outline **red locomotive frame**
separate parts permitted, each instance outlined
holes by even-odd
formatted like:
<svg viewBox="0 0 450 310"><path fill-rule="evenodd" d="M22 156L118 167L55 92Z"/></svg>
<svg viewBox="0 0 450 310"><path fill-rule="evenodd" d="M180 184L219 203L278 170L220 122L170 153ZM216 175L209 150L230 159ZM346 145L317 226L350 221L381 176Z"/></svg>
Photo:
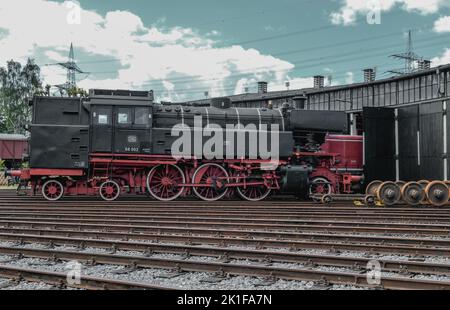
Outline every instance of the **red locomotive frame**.
<svg viewBox="0 0 450 310"><path fill-rule="evenodd" d="M258 201L264 199L273 191L281 190L280 177L275 170L262 170L261 165L270 164L270 161L258 160L218 160L176 159L171 156L94 153L90 155L89 169L44 169L36 168L13 171L11 175L18 176L31 187L30 194L35 196L39 191L49 200L57 200L64 195L72 196L83 195L100 195L103 199L108 201L117 199L121 193L140 194L149 194L158 200L167 201L192 194L206 201L212 201L231 196L233 190L242 198L251 201ZM291 158L278 162L278 166L286 166L293 162L311 166L310 181L310 194L343 193L353 193L352 186L362 182L362 136L350 136L328 135L319 152L294 152Z"/></svg>

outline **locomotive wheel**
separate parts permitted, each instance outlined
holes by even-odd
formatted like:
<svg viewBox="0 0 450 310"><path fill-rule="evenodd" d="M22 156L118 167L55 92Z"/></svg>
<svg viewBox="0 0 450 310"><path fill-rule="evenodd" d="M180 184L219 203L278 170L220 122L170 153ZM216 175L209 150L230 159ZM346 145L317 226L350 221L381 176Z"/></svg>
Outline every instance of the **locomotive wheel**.
<svg viewBox="0 0 450 310"><path fill-rule="evenodd" d="M377 192L377 198L381 201L386 205L393 205L399 202L401 198L401 192L399 187L396 183L392 182L384 182L378 187Z"/></svg>
<svg viewBox="0 0 450 310"><path fill-rule="evenodd" d="M402 187L401 192L404 203L405 202L409 205L415 206L420 204L421 203L422 203L425 198L425 192L423 187L417 182L408 182Z"/></svg>
<svg viewBox="0 0 450 310"><path fill-rule="evenodd" d="M367 207L371 207L375 206L375 196L371 195L366 195L364 198L364 203Z"/></svg>
<svg viewBox="0 0 450 310"><path fill-rule="evenodd" d="M422 201L421 202L421 203L426 204L428 203L427 197L425 191L425 189L430 182L431 181L425 180L421 180L417 182L417 183L421 185L421 186L424 191L425 195Z"/></svg>
<svg viewBox="0 0 450 310"><path fill-rule="evenodd" d="M42 187L42 193L45 198L50 201L56 201L60 199L63 196L64 192L64 187L60 181L52 179L45 182Z"/></svg>
<svg viewBox="0 0 450 310"><path fill-rule="evenodd" d="M376 193L378 188L382 183L382 181L376 180L368 184L368 186L366 188L366 195L371 195L376 196Z"/></svg>
<svg viewBox="0 0 450 310"><path fill-rule="evenodd" d="M120 193L120 187L118 183L112 180L107 180L100 185L99 191L101 198L106 201L113 201L117 199L119 197Z"/></svg>
<svg viewBox="0 0 450 310"><path fill-rule="evenodd" d="M253 202L264 200L271 193L271 189L268 188L264 185L252 185L254 186L238 187L237 188L237 192L240 197L246 200L251 201L255 201ZM254 181L256 180L251 178L249 178Z"/></svg>
<svg viewBox="0 0 450 310"><path fill-rule="evenodd" d="M405 181L397 181L395 182L400 188L401 191L403 187L406 183Z"/></svg>
<svg viewBox="0 0 450 310"><path fill-rule="evenodd" d="M333 202L333 199L331 195L329 194L325 194L321 199L321 203L324 204L329 204Z"/></svg>
<svg viewBox="0 0 450 310"><path fill-rule="evenodd" d="M225 185L226 180L229 176L226 170L221 166L217 164L212 163L208 163L201 166L195 171L192 179L193 183L198 184L204 184L209 186L201 187L203 186L193 187L194 193L201 199L207 201L216 201L224 197L227 193L228 189Z"/></svg>
<svg viewBox="0 0 450 310"><path fill-rule="evenodd" d="M332 187L330 183L326 178L320 177L316 177L311 180L311 183L309 187L309 194L310 196L315 195L330 195L332 192Z"/></svg>
<svg viewBox="0 0 450 310"><path fill-rule="evenodd" d="M417 182L417 183L421 185L424 190L425 190L426 186L431 182L427 180L421 180Z"/></svg>
<svg viewBox="0 0 450 310"><path fill-rule="evenodd" d="M430 203L435 206L442 206L448 203L449 197L449 191L448 186L443 182L439 181L435 181L430 183L426 186L425 191L427 197Z"/></svg>
<svg viewBox="0 0 450 310"><path fill-rule="evenodd" d="M149 193L156 199L162 201L171 201L176 199L184 192L184 187L182 186L185 182L185 177L183 171L178 166L174 165L159 165L152 168L147 177L147 188Z"/></svg>

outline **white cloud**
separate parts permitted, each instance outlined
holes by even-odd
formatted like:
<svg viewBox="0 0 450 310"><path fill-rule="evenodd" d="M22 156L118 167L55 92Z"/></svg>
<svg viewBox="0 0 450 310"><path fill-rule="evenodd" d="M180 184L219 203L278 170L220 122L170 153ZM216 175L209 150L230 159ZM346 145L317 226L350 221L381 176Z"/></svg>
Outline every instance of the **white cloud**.
<svg viewBox="0 0 450 310"><path fill-rule="evenodd" d="M61 53L51 50L49 50L45 52L45 54L46 56L53 61L59 62L63 62L67 61L67 55L62 55Z"/></svg>
<svg viewBox="0 0 450 310"><path fill-rule="evenodd" d="M312 77L310 78L294 78L289 80L289 84L290 84L289 88L292 89L312 88L314 81ZM285 82L281 83L277 82L273 82L269 83L268 88L269 91L277 91L286 90L286 87Z"/></svg>
<svg viewBox="0 0 450 310"><path fill-rule="evenodd" d="M163 81L163 85L165 88L166 89L169 91L173 91L175 87L176 86L172 83L168 81Z"/></svg>
<svg viewBox="0 0 450 310"><path fill-rule="evenodd" d="M396 7L399 7L405 11L418 13L424 15L437 13L442 6L450 6L449 0L342 0L343 4L339 10L331 13L330 17L332 24L337 24L350 25L355 23L358 15L366 16L369 12L384 12L389 11Z"/></svg>
<svg viewBox="0 0 450 310"><path fill-rule="evenodd" d="M441 33L442 32L450 32L450 16L446 16L439 18L434 24L434 31L437 32Z"/></svg>
<svg viewBox="0 0 450 310"><path fill-rule="evenodd" d="M446 49L443 53L442 55L436 57L431 59L432 65L433 66L437 66L441 65L448 64L450 63L450 49Z"/></svg>
<svg viewBox="0 0 450 310"><path fill-rule="evenodd" d="M352 72L347 72L346 74L345 83L348 84L353 84L354 82L354 73Z"/></svg>
<svg viewBox="0 0 450 310"><path fill-rule="evenodd" d="M201 97L204 91L210 89L211 95L224 95L229 84L237 82L236 74L248 74L249 79L262 80L272 80L280 84L294 67L291 63L268 55L264 55L254 49L246 49L240 46L218 47L216 43L218 32L213 32L202 35L190 28L176 27L168 28L163 26L164 19L150 26L146 26L139 16L127 11L112 11L102 15L96 12L81 8L80 24L70 24L67 19L70 9L63 3L41 0L2 0L0 7L0 66L10 59L24 61L29 57L37 57L38 63L47 62L59 62L65 59L70 42L74 43L78 55L92 55L92 59L107 58L118 58L118 62L111 66L112 70L118 69L117 73L103 76L93 75L78 84L84 88L128 88L139 89L156 88L170 90L172 98L184 100L183 91L190 87L192 91L186 92L192 97ZM64 71L56 67L43 67L42 72L46 83L54 85L65 81ZM183 78L190 83L176 82ZM16 12L21 12L19 19Z"/></svg>

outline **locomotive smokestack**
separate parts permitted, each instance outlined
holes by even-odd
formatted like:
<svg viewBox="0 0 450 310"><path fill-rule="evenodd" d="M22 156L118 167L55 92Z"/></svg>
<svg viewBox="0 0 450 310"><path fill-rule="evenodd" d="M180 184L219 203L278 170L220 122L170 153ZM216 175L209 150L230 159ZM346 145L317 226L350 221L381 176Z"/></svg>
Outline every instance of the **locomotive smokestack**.
<svg viewBox="0 0 450 310"><path fill-rule="evenodd" d="M323 88L324 86L324 76L318 75L319 76L314 76L314 88L319 89L319 88Z"/></svg>
<svg viewBox="0 0 450 310"><path fill-rule="evenodd" d="M258 82L258 92L259 94L266 93L267 93L268 87L268 83L264 81L260 81L262 82Z"/></svg>
<svg viewBox="0 0 450 310"><path fill-rule="evenodd" d="M374 69L373 68L363 69L364 75L364 82L367 83L375 81L376 77L376 73Z"/></svg>

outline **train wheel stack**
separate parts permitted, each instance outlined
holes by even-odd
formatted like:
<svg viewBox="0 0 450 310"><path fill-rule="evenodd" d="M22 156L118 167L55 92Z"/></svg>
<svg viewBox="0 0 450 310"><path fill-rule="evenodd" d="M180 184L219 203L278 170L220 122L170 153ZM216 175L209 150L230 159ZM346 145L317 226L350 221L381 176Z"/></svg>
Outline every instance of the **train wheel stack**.
<svg viewBox="0 0 450 310"><path fill-rule="evenodd" d="M426 205L440 207L449 204L450 194L450 182L421 180L417 182L411 181L412 182L396 181L397 182L375 180L368 184L366 188L365 196L357 195L323 195L322 197L312 196L313 200L325 203L330 203L336 200L362 200L366 206L372 206L378 203L386 206L390 206L400 204L406 204L412 206Z"/></svg>

